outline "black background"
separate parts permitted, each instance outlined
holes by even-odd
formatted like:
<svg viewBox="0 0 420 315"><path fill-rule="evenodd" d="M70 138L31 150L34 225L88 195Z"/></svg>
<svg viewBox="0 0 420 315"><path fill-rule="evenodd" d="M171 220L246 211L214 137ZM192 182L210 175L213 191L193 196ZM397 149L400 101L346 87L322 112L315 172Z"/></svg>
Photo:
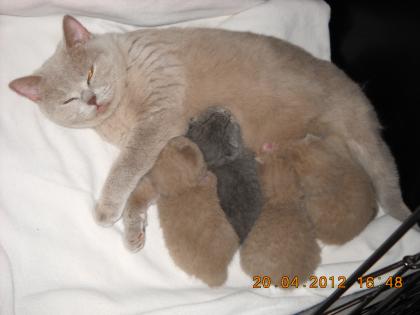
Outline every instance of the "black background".
<svg viewBox="0 0 420 315"><path fill-rule="evenodd" d="M420 1L361 1L325 0L331 7L330 35L331 41L332 61L342 69L354 80L359 83L373 104L384 128L382 135L394 155L400 175L400 182L406 204L412 209L420 205L420 160L419 156L420 146L420 8Z"/></svg>

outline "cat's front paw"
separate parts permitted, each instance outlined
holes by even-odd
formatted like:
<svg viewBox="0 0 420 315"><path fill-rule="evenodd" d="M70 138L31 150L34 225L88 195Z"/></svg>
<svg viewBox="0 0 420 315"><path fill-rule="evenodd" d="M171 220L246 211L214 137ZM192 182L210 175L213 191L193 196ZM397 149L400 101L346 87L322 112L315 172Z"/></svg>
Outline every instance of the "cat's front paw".
<svg viewBox="0 0 420 315"><path fill-rule="evenodd" d="M94 217L96 222L100 225L105 227L109 227L119 220L121 216L121 212L118 210L118 206L113 204L106 204L98 203L94 211Z"/></svg>
<svg viewBox="0 0 420 315"><path fill-rule="evenodd" d="M140 225L126 227L125 233L124 236L124 243L127 249L133 252L136 252L140 250L144 247L146 237L145 232L145 226L142 224L138 224Z"/></svg>

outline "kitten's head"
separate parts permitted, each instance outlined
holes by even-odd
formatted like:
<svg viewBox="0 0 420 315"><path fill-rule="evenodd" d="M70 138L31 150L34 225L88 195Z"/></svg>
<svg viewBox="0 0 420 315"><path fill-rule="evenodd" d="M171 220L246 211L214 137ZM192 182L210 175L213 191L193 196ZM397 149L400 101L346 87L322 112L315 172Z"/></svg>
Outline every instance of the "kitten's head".
<svg viewBox="0 0 420 315"><path fill-rule="evenodd" d="M284 151L266 151L259 154L258 159L260 162L258 165L258 176L264 196L264 199L276 204L280 204L291 201L297 201L303 197L300 185L299 179L292 165L294 166L293 159L290 159L290 156L284 156Z"/></svg>
<svg viewBox="0 0 420 315"><path fill-rule="evenodd" d="M98 125L110 115L119 104L124 83L124 59L119 53L112 36L108 34L100 35L94 35L88 32L85 27L72 17L66 15L63 20L64 39L59 44L54 54L32 75L14 80L8 85L17 93L37 103L42 111L48 118L56 123L69 127L92 127Z"/></svg>
<svg viewBox="0 0 420 315"><path fill-rule="evenodd" d="M152 172L152 178L155 185L161 194L167 195L180 193L185 191L200 184L207 174L207 167L204 161L203 156L199 148L195 144L185 137L176 137L171 140L163 149L154 165Z"/></svg>
<svg viewBox="0 0 420 315"><path fill-rule="evenodd" d="M208 110L199 116L191 120L186 136L197 144L203 153L205 161L209 167L215 167L223 165L236 159L243 151L244 147L239 124L235 120L230 112L220 107L210 107Z"/></svg>

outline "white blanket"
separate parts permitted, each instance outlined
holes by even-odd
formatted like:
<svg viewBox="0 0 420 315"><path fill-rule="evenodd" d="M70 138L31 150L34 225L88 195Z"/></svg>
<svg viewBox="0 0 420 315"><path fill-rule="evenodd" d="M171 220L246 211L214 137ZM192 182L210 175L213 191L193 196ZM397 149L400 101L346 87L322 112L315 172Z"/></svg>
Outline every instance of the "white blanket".
<svg viewBox="0 0 420 315"><path fill-rule="evenodd" d="M79 15L102 18L129 24L144 26L153 26L218 16L234 14L266 1L267 0L203 0L197 1L175 0L88 0L22 0L16 1L4 0L0 0L0 14L5 15L32 16L59 15L66 14Z"/></svg>
<svg viewBox="0 0 420 315"><path fill-rule="evenodd" d="M10 91L6 85L13 79L31 73L52 53L61 36L61 16L35 17L16 17L2 15L0 19L0 280L0 315L60 315L171 314L291 314L321 301L331 292L331 288L317 289L301 287L295 290L270 289L252 289L253 281L242 272L236 255L229 269L229 279L223 287L211 290L201 282L188 276L174 265L165 247L155 207L151 207L145 248L137 254L130 253L123 247L121 223L108 229L96 226L91 212L110 167L117 154L116 149L105 143L91 130L72 130L55 125L45 118L34 104ZM184 22L184 26L205 26L251 31L283 38L304 47L316 56L329 59L329 42L328 29L329 9L322 1L304 0L271 0L236 14ZM379 215L359 237L342 246L324 246L322 254L322 263L316 272L318 276L333 276L348 275L398 226L398 222L385 215ZM419 234L412 231L380 261L384 265L420 250ZM78 17L92 32L100 32L133 30L135 27L99 19ZM5 8L3 0L0 10Z"/></svg>

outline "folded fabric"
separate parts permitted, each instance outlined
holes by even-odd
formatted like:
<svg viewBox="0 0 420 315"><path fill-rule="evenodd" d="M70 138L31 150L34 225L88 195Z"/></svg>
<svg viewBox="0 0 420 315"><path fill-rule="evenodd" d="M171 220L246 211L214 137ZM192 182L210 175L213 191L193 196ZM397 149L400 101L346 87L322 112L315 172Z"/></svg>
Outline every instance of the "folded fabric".
<svg viewBox="0 0 420 315"><path fill-rule="evenodd" d="M252 7L265 1L266 0L204 0L196 1L174 0L122 0L118 1L110 0L55 0L22 0L18 1L0 0L0 14L8 15L29 16L42 16L56 14L68 14L81 15L107 19L129 24L147 26L153 26L204 18L221 16L234 14Z"/></svg>

